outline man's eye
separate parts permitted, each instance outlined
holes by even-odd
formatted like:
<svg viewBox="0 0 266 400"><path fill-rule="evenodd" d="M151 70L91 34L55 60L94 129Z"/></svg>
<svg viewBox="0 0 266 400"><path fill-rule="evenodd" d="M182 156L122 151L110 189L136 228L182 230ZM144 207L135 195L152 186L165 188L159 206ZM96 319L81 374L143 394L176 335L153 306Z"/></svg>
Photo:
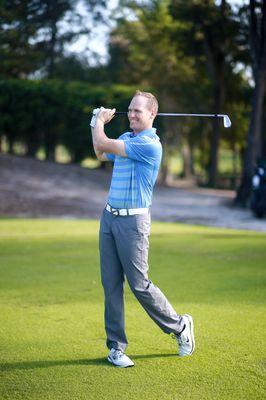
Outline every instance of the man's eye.
<svg viewBox="0 0 266 400"><path fill-rule="evenodd" d="M140 114L141 112L141 110L128 110L128 114L134 112L136 114Z"/></svg>

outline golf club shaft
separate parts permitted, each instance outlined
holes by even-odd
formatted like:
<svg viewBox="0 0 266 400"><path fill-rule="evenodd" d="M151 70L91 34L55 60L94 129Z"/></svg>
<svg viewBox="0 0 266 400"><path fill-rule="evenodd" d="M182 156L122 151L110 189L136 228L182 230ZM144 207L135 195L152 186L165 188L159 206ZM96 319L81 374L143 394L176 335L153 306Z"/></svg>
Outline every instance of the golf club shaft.
<svg viewBox="0 0 266 400"><path fill-rule="evenodd" d="M180 113L157 113L156 117L157 116L170 116L174 117L185 116L190 116L207 117L224 117L224 114L198 114ZM116 114L114 115L125 115L129 113L127 112L122 112L118 111L114 113Z"/></svg>
<svg viewBox="0 0 266 400"><path fill-rule="evenodd" d="M206 117L219 118L223 118L223 124L225 128L229 128L231 126L231 122L229 117L225 114L199 114L181 113L158 113L157 116L177 117ZM126 112L119 112L119 111L115 113L116 115L129 114Z"/></svg>

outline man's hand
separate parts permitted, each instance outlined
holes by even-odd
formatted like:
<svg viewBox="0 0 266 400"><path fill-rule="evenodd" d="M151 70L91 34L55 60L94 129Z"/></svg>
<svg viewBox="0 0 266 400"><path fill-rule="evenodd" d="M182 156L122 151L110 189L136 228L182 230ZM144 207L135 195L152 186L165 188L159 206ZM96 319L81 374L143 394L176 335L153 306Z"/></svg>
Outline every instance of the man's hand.
<svg viewBox="0 0 266 400"><path fill-rule="evenodd" d="M115 108L111 109L106 109L103 107L101 107L100 110L97 115L97 120L99 120L101 121L105 124L111 121L112 118L114 117L116 109Z"/></svg>
<svg viewBox="0 0 266 400"><path fill-rule="evenodd" d="M91 127L93 142L93 147L98 159L102 161L107 161L107 156L103 153L109 153L122 156L122 157L126 157L125 148L125 144L123 140L113 139L109 139L106 135L104 131L104 125L110 121L114 117L116 109L115 108L111 109L106 109L102 106L98 112L98 109L93 110L93 118L96 118L96 122L95 120L90 123Z"/></svg>

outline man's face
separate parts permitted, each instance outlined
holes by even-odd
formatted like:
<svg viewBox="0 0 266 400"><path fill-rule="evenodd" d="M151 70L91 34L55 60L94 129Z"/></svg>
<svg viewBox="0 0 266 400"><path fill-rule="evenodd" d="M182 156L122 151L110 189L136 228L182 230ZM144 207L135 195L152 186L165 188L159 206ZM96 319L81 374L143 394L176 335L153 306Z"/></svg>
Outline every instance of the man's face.
<svg viewBox="0 0 266 400"><path fill-rule="evenodd" d="M133 98L128 108L128 116L130 124L130 128L132 129L134 133L139 133L144 130L152 127L153 121L155 117L155 116L154 112L153 112L147 108L147 98L139 95L134 97Z"/></svg>

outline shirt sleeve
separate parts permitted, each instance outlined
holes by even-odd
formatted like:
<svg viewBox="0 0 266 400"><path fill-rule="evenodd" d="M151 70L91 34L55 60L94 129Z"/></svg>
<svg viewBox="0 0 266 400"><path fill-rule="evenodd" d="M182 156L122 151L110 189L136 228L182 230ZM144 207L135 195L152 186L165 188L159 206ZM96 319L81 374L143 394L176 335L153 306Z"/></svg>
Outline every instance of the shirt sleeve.
<svg viewBox="0 0 266 400"><path fill-rule="evenodd" d="M159 140L144 141L140 141L136 142L132 140L133 141L125 141L125 150L128 158L134 159L134 160L153 164L156 161L160 160L162 155L162 149L161 144Z"/></svg>
<svg viewBox="0 0 266 400"><path fill-rule="evenodd" d="M109 161L114 161L115 159L115 154L109 153L105 153L106 156Z"/></svg>

